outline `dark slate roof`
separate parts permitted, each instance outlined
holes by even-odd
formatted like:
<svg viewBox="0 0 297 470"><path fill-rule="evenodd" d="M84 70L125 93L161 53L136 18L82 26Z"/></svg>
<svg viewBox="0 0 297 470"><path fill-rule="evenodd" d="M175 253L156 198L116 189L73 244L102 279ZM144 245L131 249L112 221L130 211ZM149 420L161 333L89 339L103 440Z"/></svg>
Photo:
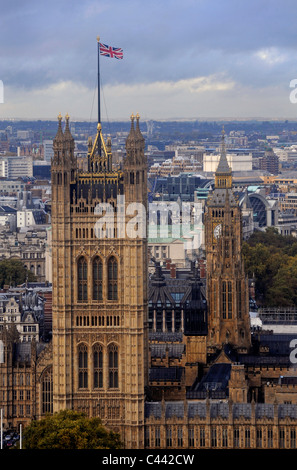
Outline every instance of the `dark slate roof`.
<svg viewBox="0 0 297 470"><path fill-rule="evenodd" d="M292 349L289 345L291 340L296 338L296 334L269 334L265 335L260 335L259 338L260 346L269 346L269 354L274 356L278 355L282 355L289 356Z"/></svg>
<svg viewBox="0 0 297 470"><path fill-rule="evenodd" d="M167 418L175 416L178 418L183 418L184 416L184 402L166 402L165 405L165 417Z"/></svg>
<svg viewBox="0 0 297 470"><path fill-rule="evenodd" d="M259 366L264 365L270 365L268 364L276 365L287 366L291 364L290 362L289 355L287 356L272 356L268 355L263 356L257 355L239 355L239 357L238 361L243 364L248 365L255 365Z"/></svg>
<svg viewBox="0 0 297 470"><path fill-rule="evenodd" d="M188 404L188 416L189 418L193 418L196 416L200 416L198 417L205 418L206 416L206 404L205 402L193 401L194 402L189 401Z"/></svg>
<svg viewBox="0 0 297 470"><path fill-rule="evenodd" d="M219 402L217 403L212 403L210 407L210 414L211 418L218 418L216 417L228 418L229 414L229 404L226 402Z"/></svg>
<svg viewBox="0 0 297 470"><path fill-rule="evenodd" d="M151 344L150 346L151 356L154 357L158 357L162 358L166 357L166 349L168 349L168 356L171 357L177 358L181 358L183 354L185 351L185 345L183 344Z"/></svg>
<svg viewBox="0 0 297 470"><path fill-rule="evenodd" d="M276 411L279 419L284 419L288 417L297 421L297 404L277 404L279 405L260 403L255 403L255 416L256 420L260 420L263 418L273 419ZM166 419L175 416L183 419L185 411L185 401L177 401L175 402L164 402L165 415ZM206 418L207 410L207 402L191 401L187 401L188 414L188 418ZM224 418L228 418L230 404L227 402L213 402L209 401L209 407L210 417L214 419L219 417ZM252 403L235 403L231 405L233 418L236 419L243 417L250 420L252 416ZM147 418L153 416L159 420L162 416L162 401L158 402L145 402L145 417Z"/></svg>
<svg viewBox="0 0 297 470"><path fill-rule="evenodd" d="M145 417L153 416L158 419L159 418L161 418L162 414L162 406L161 402L146 402L145 405Z"/></svg>
<svg viewBox="0 0 297 470"><path fill-rule="evenodd" d="M6 205L1 205L0 208L0 213L5 213L10 214L14 213L13 214L17 212L17 210L16 209Z"/></svg>
<svg viewBox="0 0 297 470"><path fill-rule="evenodd" d="M256 405L255 403L255 417L258 418L266 417L272 419L274 416L274 405L272 404L261 403L257 403Z"/></svg>
<svg viewBox="0 0 297 470"><path fill-rule="evenodd" d="M247 418L251 418L252 412L252 408L251 403L237 403L233 404L233 417L236 418L244 417Z"/></svg>
<svg viewBox="0 0 297 470"><path fill-rule="evenodd" d="M149 340L152 341L156 341L162 343L181 343L183 340L183 333L179 332L149 332Z"/></svg>
<svg viewBox="0 0 297 470"><path fill-rule="evenodd" d="M230 376L231 368L231 363L216 363L210 367L207 373L200 382L195 385L193 389L195 391L211 391L224 390L227 388Z"/></svg>
<svg viewBox="0 0 297 470"><path fill-rule="evenodd" d="M297 419L297 405L291 404L280 404L278 407L278 417L281 419L288 417L290 418Z"/></svg>
<svg viewBox="0 0 297 470"><path fill-rule="evenodd" d="M21 361L23 362L32 360L31 359L31 343L26 343L23 342L19 343L15 343L14 348L14 361ZM39 342L37 343L36 344L36 351L38 357L40 354L46 346L46 344Z"/></svg>
<svg viewBox="0 0 297 470"><path fill-rule="evenodd" d="M180 367L169 367L171 368L163 367L154 367L149 369L149 379L150 381L159 382L180 382L184 371L184 368Z"/></svg>

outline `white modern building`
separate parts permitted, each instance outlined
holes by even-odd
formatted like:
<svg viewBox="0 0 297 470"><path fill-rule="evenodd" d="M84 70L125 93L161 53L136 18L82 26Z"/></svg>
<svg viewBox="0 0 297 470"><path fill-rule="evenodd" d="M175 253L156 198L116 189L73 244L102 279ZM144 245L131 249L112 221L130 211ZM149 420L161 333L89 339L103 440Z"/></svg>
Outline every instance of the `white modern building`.
<svg viewBox="0 0 297 470"><path fill-rule="evenodd" d="M241 172L252 171L252 153L227 153L227 161L233 172ZM219 153L204 153L203 158L203 171L206 173L210 173L212 174L216 172L219 163L220 155Z"/></svg>
<svg viewBox="0 0 297 470"><path fill-rule="evenodd" d="M53 140L45 140L43 141L44 151L44 160L47 162L51 162L51 158L52 158L54 154L53 149Z"/></svg>
<svg viewBox="0 0 297 470"><path fill-rule="evenodd" d="M26 176L31 178L33 175L33 161L32 157L28 156L8 156L10 157L4 156L6 157L0 157L0 177L15 179Z"/></svg>

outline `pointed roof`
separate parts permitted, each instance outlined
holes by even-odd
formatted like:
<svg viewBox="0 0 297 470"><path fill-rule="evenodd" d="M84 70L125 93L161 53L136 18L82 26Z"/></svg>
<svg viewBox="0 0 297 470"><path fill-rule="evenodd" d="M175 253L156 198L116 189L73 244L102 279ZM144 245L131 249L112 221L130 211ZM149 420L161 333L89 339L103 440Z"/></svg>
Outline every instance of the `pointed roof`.
<svg viewBox="0 0 297 470"><path fill-rule="evenodd" d="M57 133L54 139L54 143L63 142L64 140L64 136L62 128L62 117L61 113L59 113L58 118L58 123L59 121Z"/></svg>
<svg viewBox="0 0 297 470"><path fill-rule="evenodd" d="M144 150L145 144L145 140L140 130L139 123L140 116L137 112L136 119L136 128L135 132L137 139L138 140L140 144L143 148Z"/></svg>
<svg viewBox="0 0 297 470"><path fill-rule="evenodd" d="M131 118L130 116L131 122L131 126L129 134L126 141L126 144L128 144L132 142L135 143L136 138L136 134L134 125L134 121L135 117L132 112Z"/></svg>
<svg viewBox="0 0 297 470"><path fill-rule="evenodd" d="M216 175L221 174L226 174L232 173L232 171L228 163L226 155L225 136L224 126L222 131L221 148L221 154L218 166L216 171Z"/></svg>
<svg viewBox="0 0 297 470"><path fill-rule="evenodd" d="M69 127L69 117L68 112L65 117L66 123L65 129L64 132L64 136L65 140L72 141L74 140Z"/></svg>

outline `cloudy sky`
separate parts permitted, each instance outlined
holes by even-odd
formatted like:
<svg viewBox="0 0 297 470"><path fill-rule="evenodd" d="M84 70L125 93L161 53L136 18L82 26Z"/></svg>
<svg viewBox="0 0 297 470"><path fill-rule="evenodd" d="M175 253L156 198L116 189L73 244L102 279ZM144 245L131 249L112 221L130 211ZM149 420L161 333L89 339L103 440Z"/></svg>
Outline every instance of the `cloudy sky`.
<svg viewBox="0 0 297 470"><path fill-rule="evenodd" d="M103 43L124 49L124 60L100 57L101 84L101 114L103 120L126 119L133 113L139 112L143 119L262 118L297 118L297 103L290 102L290 82L297 77L297 0L63 0L0 0L0 76L4 90L4 103L0 103L0 118L55 119L60 111L64 116L68 111L72 119L97 119L97 35Z"/></svg>

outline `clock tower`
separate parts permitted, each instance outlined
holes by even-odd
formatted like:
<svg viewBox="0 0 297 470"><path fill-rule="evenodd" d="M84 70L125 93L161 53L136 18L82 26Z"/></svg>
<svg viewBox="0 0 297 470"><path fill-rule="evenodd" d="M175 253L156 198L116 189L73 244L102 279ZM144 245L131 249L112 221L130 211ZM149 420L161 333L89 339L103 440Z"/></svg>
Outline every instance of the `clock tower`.
<svg viewBox="0 0 297 470"><path fill-rule="evenodd" d="M242 244L242 222L240 208L232 190L232 171L227 161L225 143L225 134L223 129L221 147L221 155L215 175L215 185L207 201L205 217L205 236L207 271L208 324L208 339L207 343L208 353L213 353L223 348L224 344L229 344L240 353L248 352L250 345L250 330L248 284L244 269L243 259L241 254Z"/></svg>

